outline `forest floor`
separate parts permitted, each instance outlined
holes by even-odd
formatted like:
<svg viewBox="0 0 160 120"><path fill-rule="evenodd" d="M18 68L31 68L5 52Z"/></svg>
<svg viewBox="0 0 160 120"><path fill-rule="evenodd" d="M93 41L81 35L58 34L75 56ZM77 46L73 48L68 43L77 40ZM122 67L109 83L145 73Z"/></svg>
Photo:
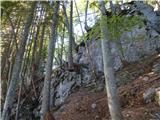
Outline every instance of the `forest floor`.
<svg viewBox="0 0 160 120"><path fill-rule="evenodd" d="M150 88L156 87L160 87L160 76L152 71L153 64L155 61L160 62L160 55L159 58L156 54L156 56L152 56L153 59L148 59L148 58L144 61L135 62L128 65L123 68L122 71L125 71L134 69L138 71L142 66L138 66L141 64L145 64L144 70L145 68L145 73L141 75L131 82L118 88L118 93L121 106L123 115L125 119L126 120L157 120L159 119L154 119L154 115L160 111L160 108L157 102L155 101L154 100L148 103L145 103L143 99L143 93ZM91 88L81 88L81 89L75 92L68 97L64 105L56 112L55 113L55 117L59 120L110 120L110 116L107 103L107 95L105 90L103 91L96 91L95 89Z"/></svg>

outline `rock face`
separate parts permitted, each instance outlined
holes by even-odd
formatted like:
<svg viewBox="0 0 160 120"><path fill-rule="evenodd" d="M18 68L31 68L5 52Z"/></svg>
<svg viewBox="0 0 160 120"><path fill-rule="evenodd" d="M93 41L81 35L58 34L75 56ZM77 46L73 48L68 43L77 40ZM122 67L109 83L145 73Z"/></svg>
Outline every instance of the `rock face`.
<svg viewBox="0 0 160 120"><path fill-rule="evenodd" d="M124 55L124 59L122 56L122 53L117 48L116 43L112 42L111 43L111 51L113 55L114 59L114 66L115 70L117 70L123 66L121 59L128 62L133 62L138 60L141 58L146 57L149 55L151 55L157 53L156 49L160 47L160 36L157 32L155 37L152 36L150 39L147 35L147 30L146 32L145 28L135 28L130 32L125 33L121 36L120 40L122 45ZM85 50L80 60L80 63L87 64L91 64L89 65L96 69L96 71L103 71L103 63L101 45L101 41L99 40L92 40L87 43L88 45L88 49Z"/></svg>
<svg viewBox="0 0 160 120"><path fill-rule="evenodd" d="M149 5L145 4L142 2L136 1L134 6L136 11L139 11L147 18L148 22L147 21L148 26L150 26L149 30L150 29L154 29L155 30L160 34L160 21L159 23L160 19L160 16L159 15L160 11L155 12L153 7Z"/></svg>
<svg viewBox="0 0 160 120"><path fill-rule="evenodd" d="M90 69L85 68L80 65L79 65L81 68L81 73L77 73L76 71L71 72L67 70L63 70L60 68L58 68L55 70L54 71L52 79L51 92L52 90L51 102L55 104L53 105L59 105L64 102L64 101L68 95L72 93L72 91L81 86L85 86L91 84L95 82L94 80L94 76L92 76L92 74L90 70Z"/></svg>

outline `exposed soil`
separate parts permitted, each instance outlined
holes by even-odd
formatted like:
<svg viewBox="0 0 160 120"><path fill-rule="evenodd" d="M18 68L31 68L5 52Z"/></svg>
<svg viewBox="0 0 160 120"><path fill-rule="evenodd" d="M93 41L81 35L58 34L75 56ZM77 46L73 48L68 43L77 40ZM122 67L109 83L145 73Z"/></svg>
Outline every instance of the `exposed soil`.
<svg viewBox="0 0 160 120"><path fill-rule="evenodd" d="M125 120L149 120L153 119L153 116L160 111L160 107L156 101L152 101L149 103L145 103L143 99L143 92L150 88L155 87L155 88L160 87L160 76L152 72L152 64L155 60L160 62L160 58L157 58L152 60L152 62L148 62L149 63L145 65L146 72L133 81L129 83L118 88L118 93L121 106L123 115ZM70 95L67 99L64 105L56 112L54 112L54 116L56 117L56 120L110 120L110 115L108 109L107 96L106 91L97 92L95 89L91 88L81 88L81 89ZM125 67L124 70L139 69L138 63L135 67L136 62ZM144 61L144 63L147 63L147 61ZM155 119L153 120L158 120L159 119Z"/></svg>

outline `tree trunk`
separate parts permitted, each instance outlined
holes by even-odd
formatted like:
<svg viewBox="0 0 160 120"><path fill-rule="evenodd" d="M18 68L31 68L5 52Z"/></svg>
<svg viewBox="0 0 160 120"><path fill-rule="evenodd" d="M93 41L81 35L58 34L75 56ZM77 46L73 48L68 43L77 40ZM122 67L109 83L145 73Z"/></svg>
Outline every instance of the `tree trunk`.
<svg viewBox="0 0 160 120"><path fill-rule="evenodd" d="M114 120L123 120L122 114L120 109L120 105L118 99L116 83L116 79L113 67L113 58L111 53L111 49L109 39L109 35L106 21L107 17L105 16L105 12L102 11L106 11L104 6L104 1L102 1L101 0L100 5L102 12L102 16L100 26L101 26L101 30L103 38L102 43L101 41L102 45L102 49L103 59L104 66L105 80L107 93L108 101L109 110L111 115L111 119Z"/></svg>
<svg viewBox="0 0 160 120"><path fill-rule="evenodd" d="M110 6L112 11L114 15L116 15L116 11L115 6L114 6L112 1L108 1L110 2Z"/></svg>
<svg viewBox="0 0 160 120"><path fill-rule="evenodd" d="M64 4L64 2L62 6L63 7L63 12L64 12L65 19L66 21L65 21L65 24L67 28L69 33L70 32L70 26L69 26L70 24L67 16L67 13L66 13L66 8ZM72 39L72 44L73 46L72 47L74 48L74 47L76 47L75 37L74 36L72 36L74 38ZM73 35L73 34L72 34Z"/></svg>
<svg viewBox="0 0 160 120"><path fill-rule="evenodd" d="M122 63L123 65L123 60L125 60L125 57L123 49L122 44L119 37L118 39L117 37L115 44L116 42L116 45L118 49L120 52L119 56ZM116 11L115 6L114 6L112 1L110 1L110 6L114 16L115 14L116 16ZM122 2L123 2L123 1L122 0ZM114 27L114 29L115 29L115 28ZM117 50L117 52L118 52L118 51ZM120 54L121 54L121 55L120 56Z"/></svg>
<svg viewBox="0 0 160 120"><path fill-rule="evenodd" d="M44 118L46 114L50 109L50 91L51 75L52 71L53 57L55 49L56 37L56 31L58 19L57 15L58 16L59 5L59 1L56 1L55 4L53 18L52 29L51 27L52 31L51 29L52 32L50 40L48 46L49 44L48 49L48 57L46 65L46 72L44 84L43 91L42 103L41 112L42 112L41 116L41 120L44 120Z"/></svg>
<svg viewBox="0 0 160 120"><path fill-rule="evenodd" d="M77 5L76 0L74 0L76 9L78 15L78 19L79 19L81 29L83 37L83 42L84 40L84 33L83 28L81 23L80 16L79 14Z"/></svg>
<svg viewBox="0 0 160 120"><path fill-rule="evenodd" d="M31 60L32 64L36 64L37 65L35 62L36 58L36 54L37 50L36 52L37 44L37 43L39 32L39 30L40 26L38 24L36 34L34 34L34 41L32 42L34 42L33 46L32 57L32 62Z"/></svg>
<svg viewBox="0 0 160 120"><path fill-rule="evenodd" d="M90 28L87 23L87 14L89 1L87 0L86 2L85 15L85 29L87 32L91 29Z"/></svg>
<svg viewBox="0 0 160 120"><path fill-rule="evenodd" d="M5 67L7 59L9 56L14 46L15 43L16 47L16 52L18 49L17 41L16 40L19 28L20 26L21 18L21 16L18 20L17 28L16 29L17 29L15 33L14 29L15 30L15 26L14 26L12 21L10 17L9 16L8 14L7 17L11 25L12 30L11 31L11 39L8 44L6 49L5 49L4 53L2 57L2 63L1 72L2 76L5 68Z"/></svg>
<svg viewBox="0 0 160 120"><path fill-rule="evenodd" d="M43 24L41 36L40 41L39 52L38 53L37 60L36 64L37 62L38 70L39 68L41 63L42 55L43 45L44 39L45 29L46 25L45 24L47 23L44 22Z"/></svg>
<svg viewBox="0 0 160 120"><path fill-rule="evenodd" d="M69 52L68 56L69 54L68 59L68 65L70 66L68 66L71 71L73 68L73 61L72 48L72 44L73 46L72 41L73 40L72 33L73 33L72 28L73 22L72 21L73 17L72 19L73 11L73 1L71 1L70 8L70 24L69 29L70 27L69 31L70 29L69 34Z"/></svg>
<svg viewBox="0 0 160 120"><path fill-rule="evenodd" d="M18 120L19 118L19 110L21 97L22 87L22 80L21 80L19 88L18 99L16 111L16 115L15 120Z"/></svg>
<svg viewBox="0 0 160 120"><path fill-rule="evenodd" d="M13 67L13 71L11 79L11 82L8 90L7 93L4 106L2 117L2 120L9 120L9 116L11 111L14 100L16 89L19 82L19 75L21 67L23 57L25 49L26 42L28 37L29 29L32 22L33 17L34 13L35 5L36 7L36 2L33 2L31 10L26 23L24 30L23 37L20 44L20 47L17 53L15 63Z"/></svg>
<svg viewBox="0 0 160 120"><path fill-rule="evenodd" d="M61 39L61 47L60 60L60 66L62 66L63 62L63 56L64 46L64 42L65 30L65 26L64 24L63 31Z"/></svg>

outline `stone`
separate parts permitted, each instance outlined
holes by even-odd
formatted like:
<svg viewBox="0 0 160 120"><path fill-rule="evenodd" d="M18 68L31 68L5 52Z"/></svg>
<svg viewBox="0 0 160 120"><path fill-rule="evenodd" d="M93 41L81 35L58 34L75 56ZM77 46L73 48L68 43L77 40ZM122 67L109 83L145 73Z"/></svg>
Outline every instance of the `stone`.
<svg viewBox="0 0 160 120"><path fill-rule="evenodd" d="M148 103L154 100L155 92L155 88L149 88L149 89L145 91L143 95L143 100L144 98L145 103Z"/></svg>
<svg viewBox="0 0 160 120"><path fill-rule="evenodd" d="M144 76L143 79L145 82L149 80L149 76Z"/></svg>
<svg viewBox="0 0 160 120"><path fill-rule="evenodd" d="M91 108L95 110L97 106L94 102L91 106Z"/></svg>
<svg viewBox="0 0 160 120"><path fill-rule="evenodd" d="M155 99L159 106L160 106L160 86L157 90L156 88Z"/></svg>
<svg viewBox="0 0 160 120"><path fill-rule="evenodd" d="M152 71L157 74L160 75L160 62L154 62Z"/></svg>

